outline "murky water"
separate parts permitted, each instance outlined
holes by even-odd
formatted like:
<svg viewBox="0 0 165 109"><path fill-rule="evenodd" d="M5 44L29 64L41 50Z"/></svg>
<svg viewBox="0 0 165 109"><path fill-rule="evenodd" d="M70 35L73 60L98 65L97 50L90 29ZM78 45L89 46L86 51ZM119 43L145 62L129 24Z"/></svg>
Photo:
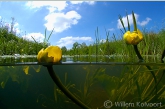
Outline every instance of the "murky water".
<svg viewBox="0 0 165 109"><path fill-rule="evenodd" d="M68 58L61 63L62 64L53 65L53 69L62 82L77 98L87 105L92 109L96 109L123 108L123 109L128 108L164 108L165 102L165 74L165 67L163 63L140 63L108 62L110 63L102 62L89 62L77 61L73 62L73 58L72 60L69 56ZM37 63L34 58L34 61L28 61L24 62L18 61L14 63L9 64L10 61L7 60L8 63L2 63L0 67L0 109L81 109L80 107L67 98L64 94L55 84L51 78L46 67L43 65Z"/></svg>

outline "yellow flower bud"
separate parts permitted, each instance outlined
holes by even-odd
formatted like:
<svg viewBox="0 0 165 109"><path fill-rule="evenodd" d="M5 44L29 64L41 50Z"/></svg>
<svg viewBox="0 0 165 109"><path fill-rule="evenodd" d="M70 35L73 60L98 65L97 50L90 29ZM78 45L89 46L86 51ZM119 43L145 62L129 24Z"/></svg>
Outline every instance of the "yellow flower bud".
<svg viewBox="0 0 165 109"><path fill-rule="evenodd" d="M55 63L60 61L62 57L62 50L57 46L51 46L47 47L44 51L44 49L41 49L38 53L37 58L38 62L45 62L49 63L50 62L54 62Z"/></svg>
<svg viewBox="0 0 165 109"><path fill-rule="evenodd" d="M136 30L138 31L133 31L132 33L129 31L126 32L123 36L124 39L127 44L137 45L137 44L143 40L143 36L140 30Z"/></svg>

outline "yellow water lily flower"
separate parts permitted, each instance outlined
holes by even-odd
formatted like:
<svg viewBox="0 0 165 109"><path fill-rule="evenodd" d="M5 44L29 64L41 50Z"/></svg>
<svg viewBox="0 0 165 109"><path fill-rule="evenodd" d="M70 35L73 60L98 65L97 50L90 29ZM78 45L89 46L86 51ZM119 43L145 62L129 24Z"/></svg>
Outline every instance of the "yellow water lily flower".
<svg viewBox="0 0 165 109"><path fill-rule="evenodd" d="M132 31L134 32L127 31L123 36L124 39L127 44L137 45L137 44L143 40L143 36L140 30L136 30L138 31Z"/></svg>
<svg viewBox="0 0 165 109"><path fill-rule="evenodd" d="M50 62L54 62L55 63L60 61L62 57L62 49L61 51L60 47L56 46L51 46L47 47L44 51L44 48L39 51L37 57L38 62L45 62L49 63Z"/></svg>

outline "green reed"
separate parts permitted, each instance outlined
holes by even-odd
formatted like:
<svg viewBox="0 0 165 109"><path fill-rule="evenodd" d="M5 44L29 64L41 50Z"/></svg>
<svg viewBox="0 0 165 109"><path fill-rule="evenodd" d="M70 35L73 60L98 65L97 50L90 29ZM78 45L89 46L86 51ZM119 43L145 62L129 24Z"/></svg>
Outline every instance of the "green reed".
<svg viewBox="0 0 165 109"><path fill-rule="evenodd" d="M8 31L8 27L4 26L6 25L2 23L0 29L0 55L8 55L19 54L24 55L22 54L31 55L35 55L39 52L35 49L38 48L40 50L42 47L43 49L43 44L40 43L35 41L32 41L24 39L18 35L15 35L17 34L10 31ZM50 37L49 35L48 39L44 40L47 41L48 41ZM45 46L47 46L46 42L44 45ZM36 36L31 37L34 39L35 37ZM26 33L25 34L26 36Z"/></svg>

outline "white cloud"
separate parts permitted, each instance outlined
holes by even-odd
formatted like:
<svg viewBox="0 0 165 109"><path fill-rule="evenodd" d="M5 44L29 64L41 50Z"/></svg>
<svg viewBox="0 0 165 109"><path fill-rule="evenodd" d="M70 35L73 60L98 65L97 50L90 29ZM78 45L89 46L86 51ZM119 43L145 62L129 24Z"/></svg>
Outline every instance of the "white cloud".
<svg viewBox="0 0 165 109"><path fill-rule="evenodd" d="M21 37L23 37L23 39L30 40L30 41L35 41L33 39L34 38L37 42L43 42L44 39L44 35L40 33L30 33ZM31 36L33 36L31 37ZM34 37L32 38L32 37Z"/></svg>
<svg viewBox="0 0 165 109"><path fill-rule="evenodd" d="M73 4L79 4L86 3L90 5L94 5L95 3L95 1L70 1L72 5Z"/></svg>
<svg viewBox="0 0 165 109"><path fill-rule="evenodd" d="M51 13L55 11L57 9L54 7L49 7L47 8L49 11L49 13Z"/></svg>
<svg viewBox="0 0 165 109"><path fill-rule="evenodd" d="M95 1L84 1L90 5L94 5L95 3Z"/></svg>
<svg viewBox="0 0 165 109"><path fill-rule="evenodd" d="M137 22L140 26L144 26L149 23L150 19L151 21L152 19L147 17L146 20L145 20L141 22Z"/></svg>
<svg viewBox="0 0 165 109"><path fill-rule="evenodd" d="M17 33L15 34L20 34L21 32L22 31L18 28L16 28L13 30Z"/></svg>
<svg viewBox="0 0 165 109"><path fill-rule="evenodd" d="M15 22L14 27L14 33L15 31L17 35L18 34L21 32L19 28L19 23L17 22Z"/></svg>
<svg viewBox="0 0 165 109"><path fill-rule="evenodd" d="M100 43L105 43L106 41L106 39L102 39L101 38Z"/></svg>
<svg viewBox="0 0 165 109"><path fill-rule="evenodd" d="M148 24L151 19L152 18L148 18L147 16L146 20L145 20L141 22L139 20L139 15L135 13L134 13L136 20L137 24L141 26L145 26L144 25ZM125 27L128 27L127 18L127 16L123 16L125 17L122 17L123 22ZM130 26L131 25L133 25L133 21L132 14L129 14L128 16ZM123 28L123 27L119 19L116 21L118 21L117 26L117 28Z"/></svg>
<svg viewBox="0 0 165 109"><path fill-rule="evenodd" d="M57 11L61 11L65 9L68 4L67 5L66 1L28 1L26 4L27 7L36 11L41 8L44 7L46 7L49 11L50 12Z"/></svg>
<svg viewBox="0 0 165 109"><path fill-rule="evenodd" d="M32 9L44 7L52 7L58 10L59 11L63 10L63 8L64 10L67 5L66 1L28 1L26 4L26 6Z"/></svg>
<svg viewBox="0 0 165 109"><path fill-rule="evenodd" d="M127 16L123 16L125 17L122 17L123 22L125 27L128 27ZM131 24L132 26L133 22L132 14L129 14L128 17L130 26ZM119 18L118 21L117 27L119 28L123 28L122 24L121 23ZM138 21L139 15L135 13L134 13L136 20L137 21Z"/></svg>
<svg viewBox="0 0 165 109"><path fill-rule="evenodd" d="M0 15L0 20L2 18Z"/></svg>
<svg viewBox="0 0 165 109"><path fill-rule="evenodd" d="M77 24L79 19L81 19L81 15L75 11L74 10L66 12L63 12L63 11L68 5L68 1L29 1L26 3L26 7L31 8L29 9L37 10L42 8L43 7L44 7L49 10L48 14L44 17L45 22L46 21L44 25L47 29L48 31L52 31L53 27L55 32L64 32L62 31L69 29L67 28L71 28L72 25L76 25ZM70 1L71 4L78 4L85 3L89 5L92 5L96 3L93 1Z"/></svg>
<svg viewBox="0 0 165 109"><path fill-rule="evenodd" d="M70 1L71 4L80 4L84 2L85 1Z"/></svg>
<svg viewBox="0 0 165 109"><path fill-rule="evenodd" d="M14 27L18 27L19 26L18 22L15 22Z"/></svg>
<svg viewBox="0 0 165 109"><path fill-rule="evenodd" d="M50 13L45 17L46 23L44 25L50 32L54 27L54 31L57 32L61 32L71 27L71 25L73 25L77 24L79 19L81 19L81 15L80 15L75 11L70 11L65 14L65 13L58 12L60 13Z"/></svg>
<svg viewBox="0 0 165 109"><path fill-rule="evenodd" d="M114 31L114 28L110 28L110 29L107 30L109 31Z"/></svg>
<svg viewBox="0 0 165 109"><path fill-rule="evenodd" d="M59 47L66 46L70 46L68 45L72 46L74 42L79 41L90 41L88 42L93 41L91 37L78 37L66 36L68 37L61 38L57 43L57 44Z"/></svg>
<svg viewBox="0 0 165 109"><path fill-rule="evenodd" d="M70 11L65 13L61 11L63 10L67 7L68 3L67 5L66 1L30 1L26 3L26 6L32 9L38 9L44 7L46 7L49 11L48 15L46 15L44 19L47 22L43 25L47 28L48 31L52 31L53 27L55 32L61 32L69 28L73 25L77 24L79 19L81 19L81 16L75 11Z"/></svg>
<svg viewBox="0 0 165 109"><path fill-rule="evenodd" d="M19 24L18 22L14 22L13 31L14 33L19 34L20 33ZM7 22L6 22L3 24L7 27L9 32L11 32L11 23Z"/></svg>

